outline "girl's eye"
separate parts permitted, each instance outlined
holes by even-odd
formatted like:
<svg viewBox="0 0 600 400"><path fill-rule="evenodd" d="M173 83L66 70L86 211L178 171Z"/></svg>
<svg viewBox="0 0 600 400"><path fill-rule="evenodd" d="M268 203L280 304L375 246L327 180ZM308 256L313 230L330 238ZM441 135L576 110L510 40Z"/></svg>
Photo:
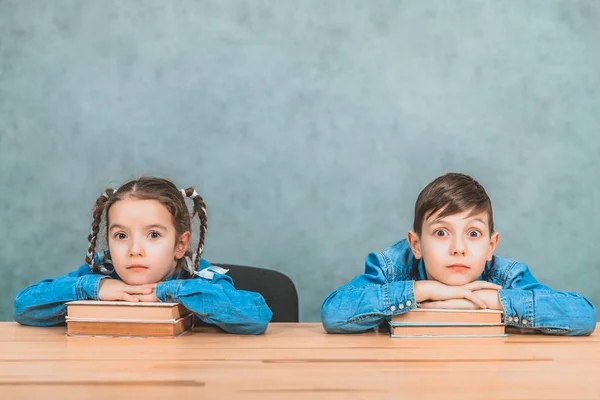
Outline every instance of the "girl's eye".
<svg viewBox="0 0 600 400"><path fill-rule="evenodd" d="M447 235L447 232L444 230L443 230L439 229L441 230L437 230L434 232L434 236L441 237L443 237Z"/></svg>
<svg viewBox="0 0 600 400"><path fill-rule="evenodd" d="M481 236L481 232L480 232L477 230L472 230L468 232L468 236L471 237L476 238Z"/></svg>
<svg viewBox="0 0 600 400"><path fill-rule="evenodd" d="M124 233L120 232L120 233L115 234L114 238L122 240L127 238L127 237Z"/></svg>
<svg viewBox="0 0 600 400"><path fill-rule="evenodd" d="M156 239L160 237L160 234L158 232L154 231L153 231L149 233L148 236L153 239Z"/></svg>

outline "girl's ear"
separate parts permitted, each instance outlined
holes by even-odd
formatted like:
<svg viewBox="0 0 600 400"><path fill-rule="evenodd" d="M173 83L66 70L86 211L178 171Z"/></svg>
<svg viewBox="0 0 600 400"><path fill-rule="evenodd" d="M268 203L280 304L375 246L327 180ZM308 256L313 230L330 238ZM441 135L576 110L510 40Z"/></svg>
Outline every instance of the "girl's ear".
<svg viewBox="0 0 600 400"><path fill-rule="evenodd" d="M175 255L176 259L181 259L185 254L188 248L191 238L191 234L188 230L179 236L179 237L176 243L175 250Z"/></svg>

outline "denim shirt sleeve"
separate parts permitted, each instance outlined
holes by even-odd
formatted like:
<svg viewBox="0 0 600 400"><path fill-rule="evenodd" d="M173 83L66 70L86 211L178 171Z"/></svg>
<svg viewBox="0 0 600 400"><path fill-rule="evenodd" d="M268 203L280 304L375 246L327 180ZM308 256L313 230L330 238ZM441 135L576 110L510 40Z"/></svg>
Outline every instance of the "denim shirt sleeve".
<svg viewBox="0 0 600 400"><path fill-rule="evenodd" d="M414 280L408 280L390 281L386 275L387 268L391 263L385 253L377 253L373 252L367 256L365 264L365 273L354 278L351 282L336 289L326 297L321 307L321 315L323 326L328 333L360 333L376 327L394 314L401 314L415 308L417 304L414 296Z"/></svg>
<svg viewBox="0 0 600 400"><path fill-rule="evenodd" d="M16 295L14 303L14 320L22 325L43 326L52 326L65 323L66 307L67 302L78 300L98 300L98 289L100 280L109 276L92 273L88 265L84 264L74 271L66 275L52 279L46 279L24 289Z"/></svg>
<svg viewBox="0 0 600 400"><path fill-rule="evenodd" d="M533 329L547 334L564 335L590 335L596 327L596 309L589 300L580 294L572 292L563 292L555 291L537 281L533 276L525 264L515 262L507 272L507 279L504 285L505 289L499 290L499 296L504 312L505 325L517 327L523 329Z"/></svg>
<svg viewBox="0 0 600 400"><path fill-rule="evenodd" d="M203 321L217 326L229 333L242 334L260 334L265 332L273 314L262 296L258 293L234 289L232 278L226 275L213 272L212 278L195 277L190 279L165 281L156 286L156 296L162 302L180 302Z"/></svg>

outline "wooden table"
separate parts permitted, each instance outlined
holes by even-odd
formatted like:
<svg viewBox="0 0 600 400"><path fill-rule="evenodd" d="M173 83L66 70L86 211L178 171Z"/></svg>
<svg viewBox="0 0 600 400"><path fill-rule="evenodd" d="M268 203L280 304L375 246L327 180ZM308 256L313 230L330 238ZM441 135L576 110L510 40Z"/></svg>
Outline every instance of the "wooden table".
<svg viewBox="0 0 600 400"><path fill-rule="evenodd" d="M433 399L593 399L600 400L600 331L591 336L575 338L534 335L511 335L506 338L481 339L392 339L384 333L371 332L358 335L327 335L319 323L271 324L266 334L258 336L239 336L216 332L213 328L197 328L195 332L175 339L78 338L65 336L65 328L32 328L10 323L0 323L0 399L113 399L130 398L135 400L158 399L293 399L330 398L334 399L401 398L422 400Z"/></svg>

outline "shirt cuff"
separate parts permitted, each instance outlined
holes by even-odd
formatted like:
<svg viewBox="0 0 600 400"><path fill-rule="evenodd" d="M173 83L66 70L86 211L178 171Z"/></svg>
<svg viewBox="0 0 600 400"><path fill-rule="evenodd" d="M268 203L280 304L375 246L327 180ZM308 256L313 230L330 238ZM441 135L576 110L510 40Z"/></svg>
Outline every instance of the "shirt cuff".
<svg viewBox="0 0 600 400"><path fill-rule="evenodd" d="M501 304L504 310L504 322L506 326L512 326L524 328L534 328L533 313L533 292L527 290L517 289L503 289L498 292Z"/></svg>
<svg viewBox="0 0 600 400"><path fill-rule="evenodd" d="M384 302L386 307L385 312L388 315L402 314L413 309L417 308L417 303L414 294L414 285L415 281L402 281L394 282L384 285Z"/></svg>
<svg viewBox="0 0 600 400"><path fill-rule="evenodd" d="M99 300L98 295L99 289L99 285L101 280L106 278L110 278L109 276L94 274L85 275L78 278L75 287L76 298L79 300Z"/></svg>
<svg viewBox="0 0 600 400"><path fill-rule="evenodd" d="M155 289L155 294L159 301L164 302L179 302L179 292L182 282L181 280L171 280L158 284Z"/></svg>

